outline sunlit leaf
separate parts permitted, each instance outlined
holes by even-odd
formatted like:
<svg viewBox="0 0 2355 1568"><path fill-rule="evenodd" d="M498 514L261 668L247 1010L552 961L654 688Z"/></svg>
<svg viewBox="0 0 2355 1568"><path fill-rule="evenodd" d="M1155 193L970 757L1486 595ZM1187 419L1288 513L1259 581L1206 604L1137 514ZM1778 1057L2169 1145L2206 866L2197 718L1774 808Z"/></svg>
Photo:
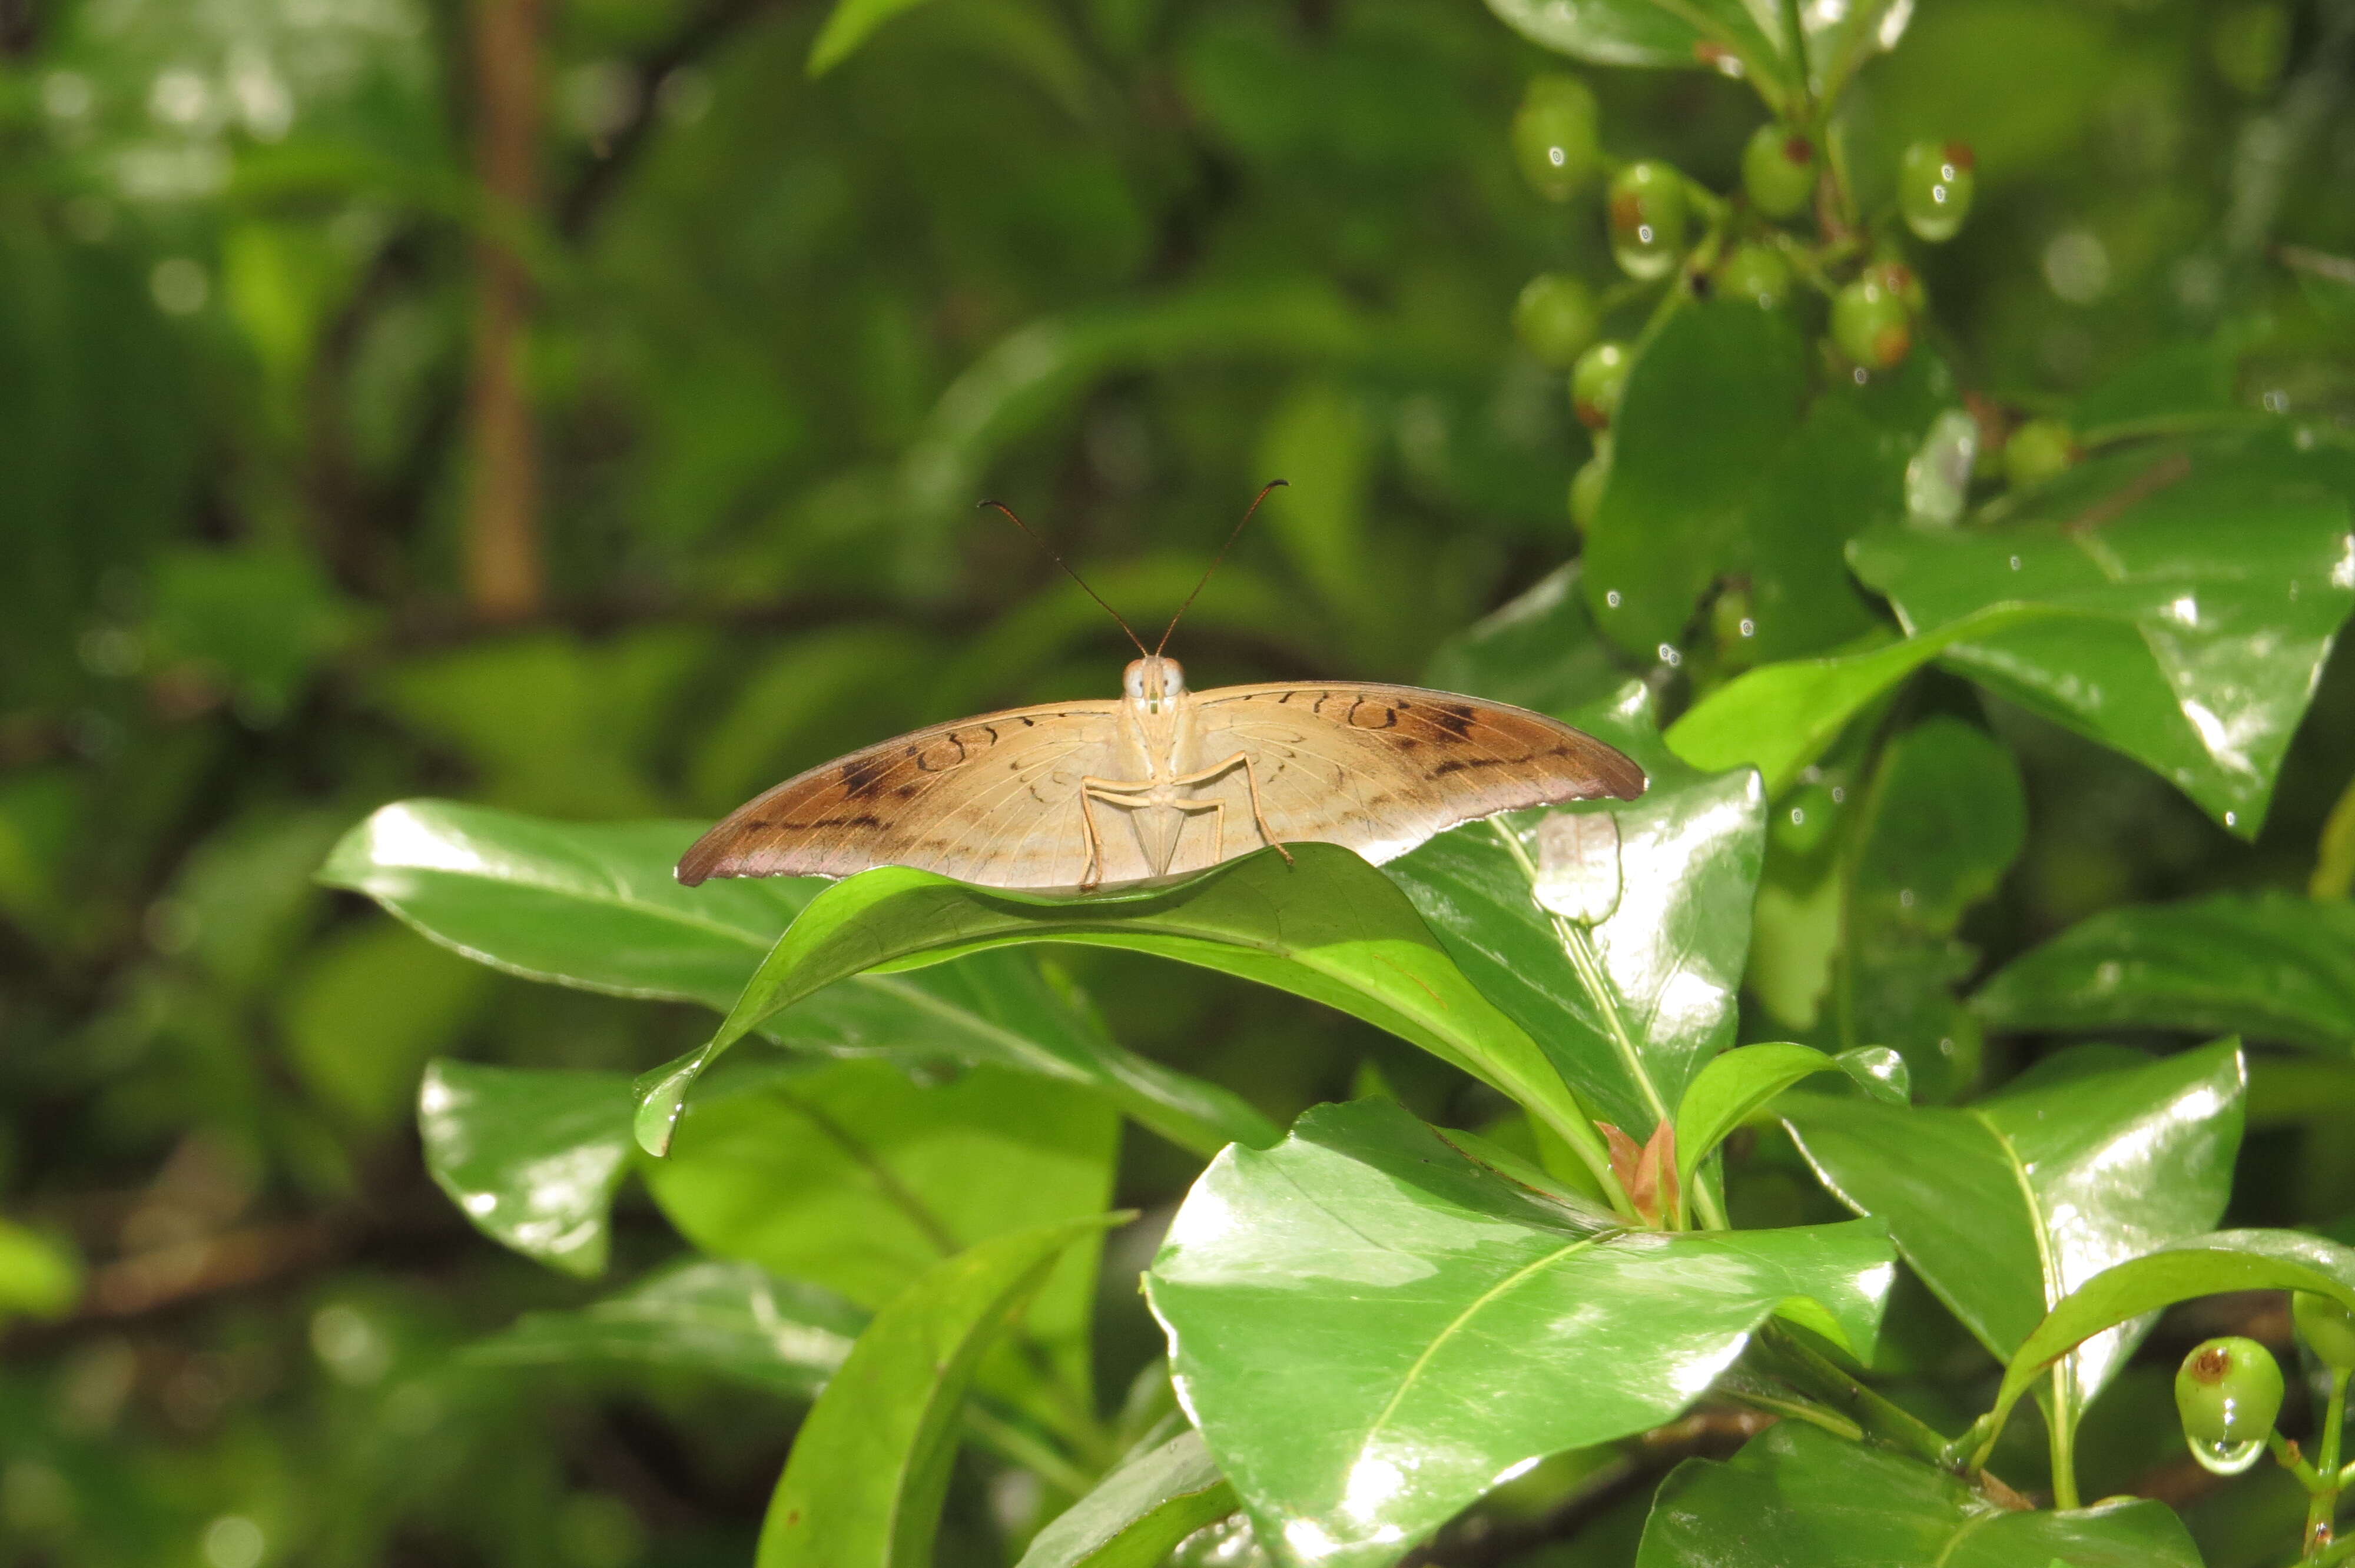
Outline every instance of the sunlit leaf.
<svg viewBox="0 0 2355 1568"><path fill-rule="evenodd" d="M2144 449L2091 461L2040 490L2002 523L1945 531L1878 529L1849 548L1858 575L1891 599L1909 632L1937 631L1998 603L2028 602L2058 611L1993 633L1952 640L1942 660L1983 685L2150 766L2235 833L2253 838L2263 823L2282 760L2339 628L2355 607L2355 546L2347 496L2325 453L2302 454L2278 436L2159 453Z"/></svg>
<svg viewBox="0 0 2355 1568"><path fill-rule="evenodd" d="M517 1070L443 1059L428 1065L419 1097L419 1124L429 1171L472 1223L502 1245L570 1273L590 1277L604 1271L610 1245L610 1209L631 1160L629 1082L618 1074Z"/></svg>
<svg viewBox="0 0 2355 1568"><path fill-rule="evenodd" d="M1862 1100L1790 1096L1779 1108L1824 1183L1853 1210L1882 1219L1912 1267L1994 1355L2010 1358L2055 1303L2107 1266L2211 1226L2222 1213L2240 1140L2244 1075L2238 1050L2229 1042L2139 1067L2095 1073L2046 1086L2021 1087L1962 1108L1897 1108ZM2074 1351L2059 1381L2072 1416L2111 1378L2149 1325L2141 1323Z"/></svg>
<svg viewBox="0 0 2355 1568"><path fill-rule="evenodd" d="M1230 1150L1210 1165L1181 1209L1147 1280L1153 1308L1170 1332L1175 1372L1188 1411L1273 1545L1296 1563L1384 1565L1474 1499L1541 1456L1637 1432L1669 1418L1699 1396L1765 1319L1780 1311L1868 1356L1893 1267L1888 1240L1875 1222L1779 1231L1667 1234L1624 1229L1610 1214L1476 1162L1391 1101L1377 1098L1313 1109L1273 1150Z"/></svg>
<svg viewBox="0 0 2355 1568"><path fill-rule="evenodd" d="M1731 1043L1764 832L1764 802L1753 773L1700 774L1668 755L1652 726L1648 694L1631 685L1614 702L1572 715L1580 725L1626 751L1646 768L1651 782L1642 799L1516 813L1453 829L1384 869L1407 893L1466 976L1545 1049L1593 1112L1643 1138L1673 1107L1707 1058ZM1604 884L1579 908L1564 901L1558 846L1568 818L1603 828L1589 872Z"/></svg>
<svg viewBox="0 0 2355 1568"><path fill-rule="evenodd" d="M995 947L1048 941L1117 947L1223 970L1325 1002L1384 1027L1525 1101L1566 1138L1599 1150L1599 1141L1536 1043L1467 980L1395 884L1345 848L1317 843L1293 845L1289 863L1271 850L1228 863L1166 891L1061 899L1004 894L907 868L883 868L846 880L815 899L762 964L720 1030L705 1047L640 1079L638 1137L650 1152L663 1150L692 1083L718 1055L768 1015L850 974L915 968Z"/></svg>
<svg viewBox="0 0 2355 1568"><path fill-rule="evenodd" d="M1971 1005L1989 1027L2010 1031L2142 1029L2204 1033L2228 1033L2342 1054L2355 1049L2355 904L2263 892L2221 895L2176 904L2125 906L2095 914L2006 966L1976 991Z"/></svg>
<svg viewBox="0 0 2355 1568"><path fill-rule="evenodd" d="M1676 1115L1678 1180L1689 1188L1694 1171L1724 1137L1793 1086L1817 1073L1843 1073L1873 1098L1897 1106L1907 1103L1911 1078L1902 1057L1884 1047L1869 1047L1833 1054L1795 1043L1766 1043L1740 1047L1711 1059L1684 1092Z"/></svg>

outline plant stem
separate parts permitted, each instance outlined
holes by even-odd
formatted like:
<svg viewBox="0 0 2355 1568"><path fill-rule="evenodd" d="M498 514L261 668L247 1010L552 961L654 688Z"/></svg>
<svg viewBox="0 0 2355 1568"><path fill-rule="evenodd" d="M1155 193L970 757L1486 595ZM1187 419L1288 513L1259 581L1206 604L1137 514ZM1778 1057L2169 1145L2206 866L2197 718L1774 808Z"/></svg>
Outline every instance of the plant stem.
<svg viewBox="0 0 2355 1568"><path fill-rule="evenodd" d="M2330 1373L2330 1391L2322 1421L2316 1479L2309 1482L2309 1503L2302 1545L2308 1553L2331 1542L2342 1478L2339 1458L2350 1375L2350 1371L2334 1368Z"/></svg>
<svg viewBox="0 0 2355 1568"><path fill-rule="evenodd" d="M1012 1422L986 1411L977 1404L968 1403L963 1414L964 1426L976 1442L1073 1496L1085 1497L1092 1489L1096 1479L1050 1445Z"/></svg>
<svg viewBox="0 0 2355 1568"><path fill-rule="evenodd" d="M2081 1506L2073 1463L2074 1422L2066 1356L2051 1367L2052 1393L2051 1407L2046 1411L2054 1503L2057 1509L2075 1509Z"/></svg>
<svg viewBox="0 0 2355 1568"><path fill-rule="evenodd" d="M1866 1434L1944 1468L1948 1466L1948 1439L1812 1349L1781 1323L1771 1319L1757 1331L1757 1341L1768 1349L1782 1364L1789 1379L1828 1405L1847 1414Z"/></svg>
<svg viewBox="0 0 2355 1568"><path fill-rule="evenodd" d="M2282 1436L2277 1429L2267 1432L2265 1441L2267 1447L2277 1464L2296 1477L2311 1496L2325 1484L2314 1466L2305 1459L2297 1444Z"/></svg>

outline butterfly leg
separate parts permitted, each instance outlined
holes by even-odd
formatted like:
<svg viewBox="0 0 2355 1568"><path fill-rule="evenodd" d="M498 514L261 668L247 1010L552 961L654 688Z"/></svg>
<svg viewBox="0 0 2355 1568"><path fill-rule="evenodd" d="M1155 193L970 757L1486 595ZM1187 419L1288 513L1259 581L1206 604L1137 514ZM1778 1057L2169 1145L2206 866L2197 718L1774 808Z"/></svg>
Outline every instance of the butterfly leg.
<svg viewBox="0 0 2355 1568"><path fill-rule="evenodd" d="M1136 803L1122 797L1139 794L1156 788L1152 783L1139 783L1082 776L1080 794L1083 835L1087 853L1079 891L1092 892L1103 881L1102 837L1092 815L1092 806L1100 800L1108 805L1128 808Z"/></svg>
<svg viewBox="0 0 2355 1568"><path fill-rule="evenodd" d="M1239 767L1242 771L1251 801L1254 824L1267 845L1275 849L1288 864L1293 863L1293 855L1276 838L1264 815L1252 763L1245 753L1238 752L1222 761L1192 774L1171 779L1172 786L1184 786L1206 782ZM1222 844L1219 858L1223 860ZM1222 828L1223 815L1221 810L1220 821Z"/></svg>

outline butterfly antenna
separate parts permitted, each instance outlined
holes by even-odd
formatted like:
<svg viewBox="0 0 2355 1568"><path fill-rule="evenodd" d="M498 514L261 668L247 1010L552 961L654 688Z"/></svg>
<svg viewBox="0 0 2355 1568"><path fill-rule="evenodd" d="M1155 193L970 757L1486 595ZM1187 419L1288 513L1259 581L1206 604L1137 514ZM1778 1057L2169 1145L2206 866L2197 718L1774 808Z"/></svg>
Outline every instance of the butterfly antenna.
<svg viewBox="0 0 2355 1568"><path fill-rule="evenodd" d="M1007 505L993 499L985 499L977 503L977 509L994 509L1003 514L1114 619L1143 656L1146 651L1136 632L1074 569Z"/></svg>
<svg viewBox="0 0 2355 1568"><path fill-rule="evenodd" d="M1210 564L1169 623L1152 656L1159 657L1180 619L1208 582L1261 504L1273 489L1287 486L1288 482L1277 478L1263 487L1218 552Z"/></svg>

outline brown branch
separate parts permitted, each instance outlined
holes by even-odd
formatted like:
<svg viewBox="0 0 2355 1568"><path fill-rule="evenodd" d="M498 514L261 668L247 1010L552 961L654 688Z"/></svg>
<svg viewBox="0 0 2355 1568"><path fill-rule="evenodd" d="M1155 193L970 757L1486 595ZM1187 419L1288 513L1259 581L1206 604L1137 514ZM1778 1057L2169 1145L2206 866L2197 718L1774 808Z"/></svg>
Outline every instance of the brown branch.
<svg viewBox="0 0 2355 1568"><path fill-rule="evenodd" d="M538 517L539 482L534 428L524 384L524 353L530 286L525 262L487 227L475 244L478 281L468 418L474 450L466 514L465 564L467 600L478 618L505 622L536 614L545 592L545 572ZM536 202L538 0L473 0L476 101L475 143L478 175L489 203L513 217L530 213Z"/></svg>

